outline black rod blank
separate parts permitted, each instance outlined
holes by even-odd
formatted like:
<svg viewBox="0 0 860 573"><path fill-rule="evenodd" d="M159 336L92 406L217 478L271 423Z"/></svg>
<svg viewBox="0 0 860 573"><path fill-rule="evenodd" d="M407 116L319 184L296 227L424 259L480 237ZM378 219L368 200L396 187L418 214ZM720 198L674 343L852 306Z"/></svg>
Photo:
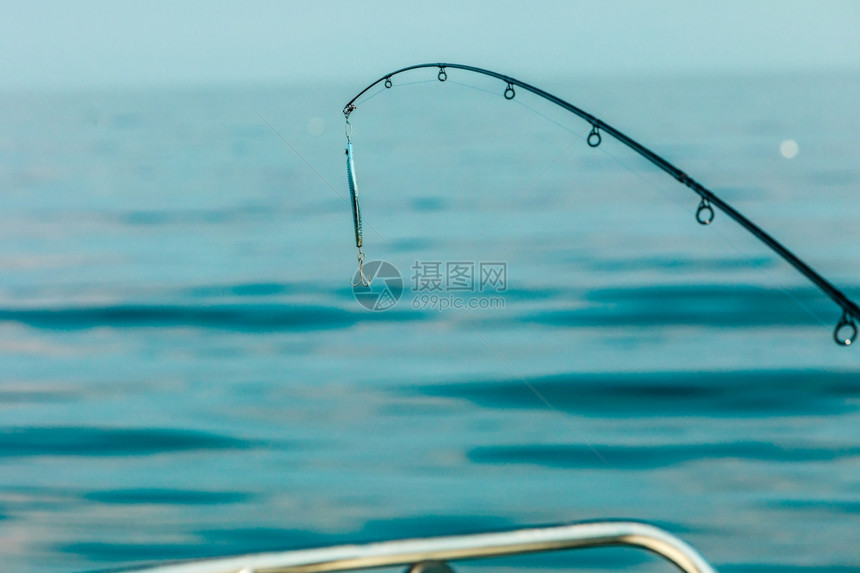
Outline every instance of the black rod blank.
<svg viewBox="0 0 860 573"><path fill-rule="evenodd" d="M426 68L439 68L438 77L441 82L447 79L446 68L460 69L496 78L506 84L505 99L513 99L515 93L512 86L518 86L571 112L592 125L592 131L588 137L588 144L593 147L599 145L601 138L600 131L610 135L649 161L700 196L701 201L697 217L700 223L709 224L713 217L712 204L755 236L806 277L836 303L844 311L834 331L834 339L840 345L849 346L857 336L856 320L860 320L860 308L831 283L769 234L719 197L662 157L588 112L530 84L496 72L471 66L449 63L427 63L406 67L385 75L368 86L349 101L342 110L347 119L356 108L355 102L365 93L381 82L390 87L392 77L411 70ZM703 211L709 211L711 216L704 220L700 216Z"/></svg>

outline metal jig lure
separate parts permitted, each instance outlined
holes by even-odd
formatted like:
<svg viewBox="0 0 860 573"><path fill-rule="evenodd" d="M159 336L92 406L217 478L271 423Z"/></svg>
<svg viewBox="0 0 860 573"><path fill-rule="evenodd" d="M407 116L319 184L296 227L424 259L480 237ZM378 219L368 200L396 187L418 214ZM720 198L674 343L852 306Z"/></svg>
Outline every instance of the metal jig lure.
<svg viewBox="0 0 860 573"><path fill-rule="evenodd" d="M362 227L359 203L358 202L358 193L352 149L352 144L350 140L352 128L347 115L346 126L346 135L347 141L345 153L347 158L347 175L352 207L355 239L357 249L358 269L356 279L351 286L370 286L370 281L363 272L363 263L365 256L362 250Z"/></svg>
<svg viewBox="0 0 860 573"><path fill-rule="evenodd" d="M361 250L360 223L351 154L349 116L356 108L355 102L370 89L383 81L386 88L392 87L394 76L412 70L424 68L438 68L437 80L444 82L448 79L447 69L453 68L489 76L501 80L506 86L503 93L505 99L512 100L516 95L514 86L520 87L567 110L583 119L593 127L586 141L590 147L598 147L602 141L601 132L610 135L664 171L698 195L700 199L695 218L701 225L709 225L714 221L714 206L746 229L807 278L836 303L843 311L833 333L836 344L849 347L855 340L859 331L855 320L860 320L860 308L827 280L765 231L719 197L662 157L591 114L549 93L529 84L499 73L484 69L465 65L448 63L426 63L403 68L385 75L368 86L349 101L343 109L347 122L347 165L355 219L360 268L363 257Z"/></svg>

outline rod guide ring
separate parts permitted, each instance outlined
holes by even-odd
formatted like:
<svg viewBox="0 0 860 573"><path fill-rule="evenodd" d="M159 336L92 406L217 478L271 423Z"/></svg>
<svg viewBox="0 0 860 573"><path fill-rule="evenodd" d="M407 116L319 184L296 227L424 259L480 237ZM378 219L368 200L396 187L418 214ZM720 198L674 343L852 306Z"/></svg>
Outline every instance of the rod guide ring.
<svg viewBox="0 0 860 573"><path fill-rule="evenodd" d="M843 311L842 316L835 328L833 334L835 342L841 346L850 346L856 339L858 332L858 328L852 316Z"/></svg>
<svg viewBox="0 0 860 573"><path fill-rule="evenodd" d="M587 143L590 147L595 148L599 146L602 141L602 137L598 129L597 125L592 124L592 129L587 138Z"/></svg>
<svg viewBox="0 0 860 573"><path fill-rule="evenodd" d="M713 222L715 215L714 210L707 199L703 198L702 199L698 206L696 213L696 220L702 225L709 225Z"/></svg>

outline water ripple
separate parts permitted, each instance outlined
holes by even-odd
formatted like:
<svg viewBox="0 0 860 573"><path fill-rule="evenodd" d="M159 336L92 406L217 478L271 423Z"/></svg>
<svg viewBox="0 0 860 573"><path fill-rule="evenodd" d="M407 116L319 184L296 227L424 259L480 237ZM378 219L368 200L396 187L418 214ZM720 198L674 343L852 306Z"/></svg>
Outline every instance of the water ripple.
<svg viewBox="0 0 860 573"><path fill-rule="evenodd" d="M253 446L251 442L212 433L190 430L150 428L146 429L83 427L10 427L0 428L0 457L63 456L108 456L149 455L173 452L208 450L246 449Z"/></svg>
<svg viewBox="0 0 860 573"><path fill-rule="evenodd" d="M177 505L181 506L200 505L216 505L236 503L247 501L253 496L245 493L230 491L210 491L155 488L144 488L142 489L127 489L94 491L85 494L83 498L87 500L102 503L120 505Z"/></svg>
<svg viewBox="0 0 860 573"><path fill-rule="evenodd" d="M651 469L692 462L720 459L738 459L765 462L826 462L860 455L860 447L845 447L823 444L815 446L783 445L764 442L728 442L722 443L634 446L595 446L605 460L599 459L587 445L525 445L476 447L467 452L469 459L475 463L502 465L509 464L527 464L555 468L598 468Z"/></svg>
<svg viewBox="0 0 860 573"><path fill-rule="evenodd" d="M650 417L657 416L763 417L822 414L835 414L856 411L858 407L856 400L860 395L860 375L856 372L810 371L775 371L612 373L591 374L575 373L525 379L557 409L582 415ZM474 380L461 383L434 385L400 391L430 396L463 399L485 407L505 409L542 409L546 407L522 380Z"/></svg>
<svg viewBox="0 0 860 573"><path fill-rule="evenodd" d="M0 321L15 322L42 329L71 330L101 327L125 328L146 327L194 327L212 329L267 332L286 330L306 330L346 328L362 321L404 321L419 320L423 317L416 312L385 312L349 311L333 307L280 304L193 306L182 305L133 305L63 307L59 308L12 309L0 310Z"/></svg>
<svg viewBox="0 0 860 573"><path fill-rule="evenodd" d="M761 288L711 285L699 287L671 286L592 290L584 296L587 307L573 310L555 309L537 312L517 318L522 321L555 326L615 326L698 325L712 327L736 327L819 325L818 317L838 317L836 310L826 297L808 289L774 291Z"/></svg>

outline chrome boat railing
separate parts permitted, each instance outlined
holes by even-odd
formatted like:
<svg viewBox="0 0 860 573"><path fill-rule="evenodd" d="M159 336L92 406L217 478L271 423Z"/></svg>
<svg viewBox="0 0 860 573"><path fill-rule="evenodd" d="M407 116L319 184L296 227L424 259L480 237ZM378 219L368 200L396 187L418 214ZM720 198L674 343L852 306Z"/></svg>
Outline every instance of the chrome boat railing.
<svg viewBox="0 0 860 573"><path fill-rule="evenodd" d="M678 538L661 529L645 523L625 522L594 522L502 532L402 540L314 549L264 553L177 563L135 570L139 573L311 573L345 571L407 565L414 572L430 570L448 570L444 563L449 561L499 557L551 551L613 546L624 546L643 549L661 556L686 573L715 573L715 571L697 551Z"/></svg>

